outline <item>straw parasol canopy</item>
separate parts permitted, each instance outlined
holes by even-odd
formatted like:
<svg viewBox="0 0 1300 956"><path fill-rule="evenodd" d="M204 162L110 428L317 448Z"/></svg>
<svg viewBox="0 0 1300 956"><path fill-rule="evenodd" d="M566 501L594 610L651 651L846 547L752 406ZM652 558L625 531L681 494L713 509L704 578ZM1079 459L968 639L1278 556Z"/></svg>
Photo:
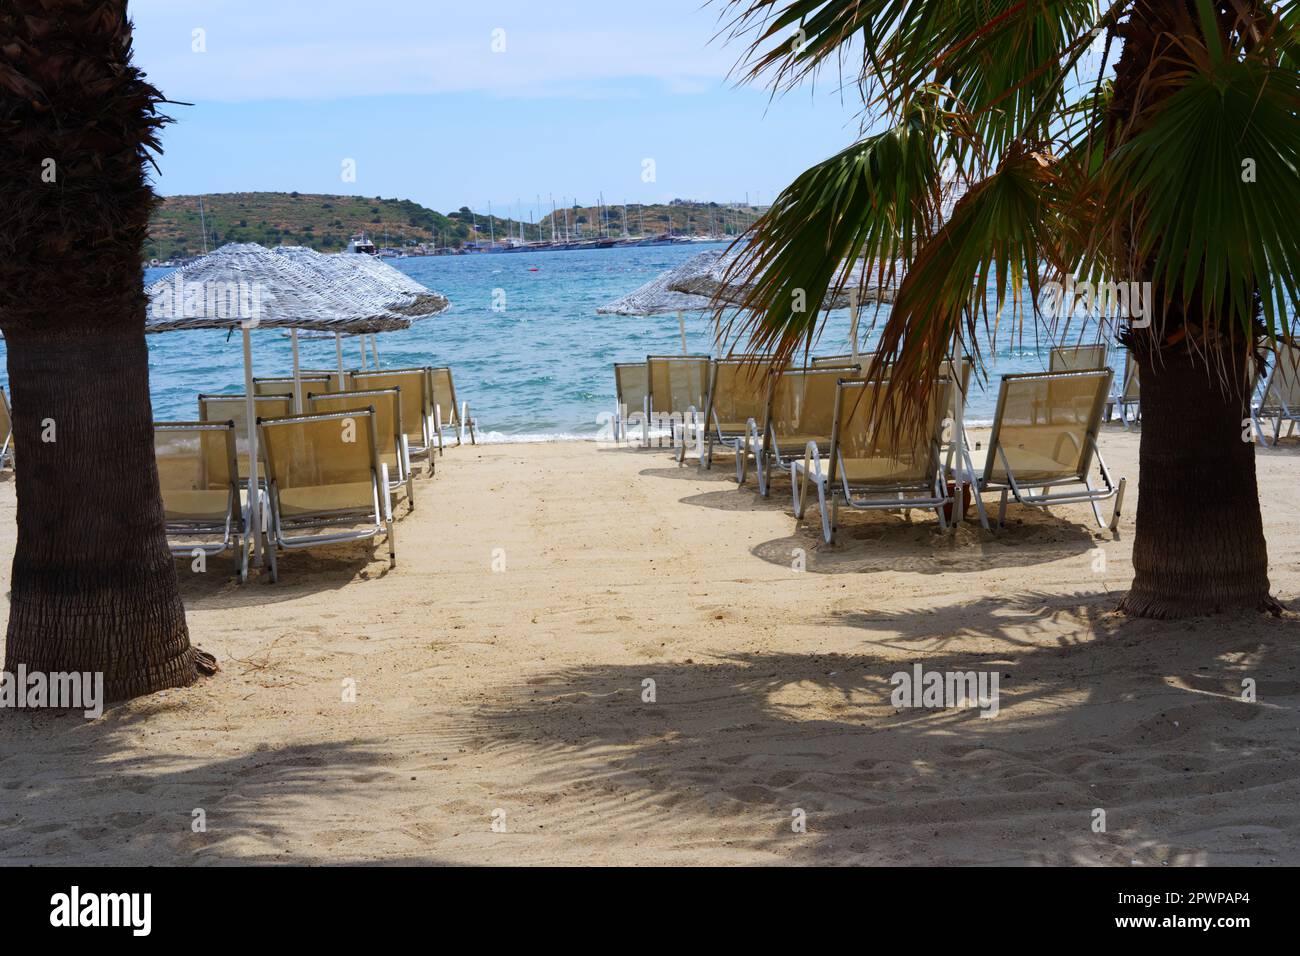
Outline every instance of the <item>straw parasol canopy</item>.
<svg viewBox="0 0 1300 956"><path fill-rule="evenodd" d="M304 246L279 246L273 252L327 281L341 284L357 293L387 301L389 311L413 319L428 318L442 313L451 306L446 295L431 290L374 256L354 253L323 254Z"/></svg>
<svg viewBox="0 0 1300 956"><path fill-rule="evenodd" d="M712 306L707 296L691 294L670 288L674 283L690 281L708 273L711 266L723 253L717 250L709 250L697 254L673 269L667 271L624 296L597 309L597 314L608 314L628 316L646 316L679 312L709 311Z"/></svg>
<svg viewBox="0 0 1300 956"><path fill-rule="evenodd" d="M372 289L355 288L303 268L292 260L253 243L230 243L151 284L146 291L150 299L145 331L149 333L207 328L228 329L242 327L308 329L326 332L362 334L408 328L411 320L388 308L392 297L379 294Z"/></svg>
<svg viewBox="0 0 1300 956"><path fill-rule="evenodd" d="M752 272L728 277L727 272L736 260L738 253L721 251L711 262L696 257L679 267L682 272L667 282L668 290L704 298L711 308L728 305L741 306L753 289ZM871 263L860 259L841 267L850 270L845 290L827 303L822 303L821 308L834 309L852 308L854 301L851 292L857 292L857 305L875 302L893 302L895 288L868 284L862 289L862 278L872 279Z"/></svg>

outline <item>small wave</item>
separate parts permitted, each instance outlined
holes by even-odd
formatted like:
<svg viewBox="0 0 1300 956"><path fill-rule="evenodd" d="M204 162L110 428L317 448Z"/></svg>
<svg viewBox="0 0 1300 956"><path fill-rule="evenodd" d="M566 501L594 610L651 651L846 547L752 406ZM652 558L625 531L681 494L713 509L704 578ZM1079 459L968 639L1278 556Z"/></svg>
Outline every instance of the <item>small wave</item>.
<svg viewBox="0 0 1300 956"><path fill-rule="evenodd" d="M496 431L477 433L477 441L484 444L533 443L573 441L594 441L597 437L596 433L583 434L559 432L555 433L507 433Z"/></svg>

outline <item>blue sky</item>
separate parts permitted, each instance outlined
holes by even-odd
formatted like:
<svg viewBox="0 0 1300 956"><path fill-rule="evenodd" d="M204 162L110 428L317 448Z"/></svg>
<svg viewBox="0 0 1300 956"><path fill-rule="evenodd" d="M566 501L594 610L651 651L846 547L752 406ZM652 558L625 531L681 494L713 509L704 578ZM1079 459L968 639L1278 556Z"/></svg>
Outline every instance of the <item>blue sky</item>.
<svg viewBox="0 0 1300 956"><path fill-rule="evenodd" d="M248 190L293 190L413 199L444 211L466 204L505 212L518 201L530 211L538 195L594 202L598 190L612 203L688 198L769 200L804 168L851 143L859 126L853 97L840 98L833 75L812 91L804 89L773 101L762 88L740 87L726 77L742 47L716 38L724 5L696 0L607 0L600 2L401 0L367 3L362 0L132 0L137 62L169 98L195 104L167 107L177 122L165 130L157 188L163 195ZM344 160L355 160L356 182L343 180ZM654 160L655 182L642 181L646 159Z"/></svg>

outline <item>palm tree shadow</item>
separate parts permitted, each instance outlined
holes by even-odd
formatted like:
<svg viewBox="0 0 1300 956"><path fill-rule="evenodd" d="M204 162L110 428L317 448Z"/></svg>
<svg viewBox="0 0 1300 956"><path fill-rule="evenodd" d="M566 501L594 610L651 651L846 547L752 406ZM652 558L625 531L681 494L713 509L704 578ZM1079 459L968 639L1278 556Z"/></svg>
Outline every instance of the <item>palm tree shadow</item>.
<svg viewBox="0 0 1300 956"><path fill-rule="evenodd" d="M364 743L328 742L279 746L260 745L251 753L211 760L200 749L161 755L124 755L128 740L158 711L186 707L178 696L170 701L151 699L147 708L115 706L91 722L74 713L8 713L0 723L0 762L30 771L26 776L10 775L0 788L0 861L12 865L58 861L78 865L203 865L265 861L313 863L348 859L373 840L373 834L334 824L336 819L368 819L374 789L410 786L406 777L395 773L380 741Z"/></svg>
<svg viewBox="0 0 1300 956"><path fill-rule="evenodd" d="M1014 600L986 598L961 604L947 617L967 639L959 648L928 610L841 615L827 621L863 630L863 650L850 654L739 652L709 660L579 666L501 690L472 720L490 750L534 768L535 784L571 793L629 835L665 824L666 817L695 819L711 840L800 862L1094 863L1199 862L1208 856L1186 833L1194 827L1185 798L1196 793L1220 807L1247 807L1263 793L1265 817L1291 798L1272 779L1257 789L1242 761L1273 777L1299 760L1296 622L1267 620L1201 627L1189 638L1188 625L1126 620L1111 613L1104 599L1027 595ZM998 673L1000 710L988 720L975 709L894 708L892 677L916 664L927 670ZM1271 705L1240 700L1240 677L1267 676ZM1092 810L1110 807L1110 833L1091 832ZM1218 812L1222 826L1240 825L1245 810ZM790 822L798 810L806 814L808 833L795 833ZM1188 640L1198 641L1197 665L1184 653ZM1297 827L1282 833L1295 853ZM1001 849L1010 830L1018 834L1013 848Z"/></svg>

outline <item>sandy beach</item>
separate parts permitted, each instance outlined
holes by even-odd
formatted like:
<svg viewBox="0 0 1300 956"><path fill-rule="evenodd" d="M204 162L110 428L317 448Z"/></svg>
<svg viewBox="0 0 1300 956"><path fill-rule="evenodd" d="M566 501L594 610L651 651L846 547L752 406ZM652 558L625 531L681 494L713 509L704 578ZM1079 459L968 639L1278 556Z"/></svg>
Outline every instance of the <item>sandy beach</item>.
<svg viewBox="0 0 1300 956"><path fill-rule="evenodd" d="M735 487L727 457L710 474L676 464L665 450L612 449L581 441L450 448L398 526L396 570L354 545L283 557L280 584L232 582L228 555L196 575L178 563L192 641L218 657L222 672L193 686L110 707L102 718L10 711L0 714L0 862L118 864L327 863L588 864L1065 864L1146 865L1300 863L1300 625L1295 617L1151 623L1112 613L1127 583L1137 490L1137 435L1108 426L1102 444L1112 472L1130 478L1120 541L1099 530L1083 505L1038 512L1012 506L1009 528L994 536L971 524L943 536L932 516L846 515L839 544L821 547L814 520L796 534L785 480L767 501ZM1294 479L1300 448L1257 451L1273 592L1292 608L1300 591L1300 505ZM973 709L895 710L889 675L919 663L928 669L998 670L1002 704L992 720ZM0 561L7 570L14 545L14 492L10 475L0 486ZM1257 702L1240 700L1244 677L1256 681ZM1095 809L1105 810L1106 832L1094 832Z"/></svg>

